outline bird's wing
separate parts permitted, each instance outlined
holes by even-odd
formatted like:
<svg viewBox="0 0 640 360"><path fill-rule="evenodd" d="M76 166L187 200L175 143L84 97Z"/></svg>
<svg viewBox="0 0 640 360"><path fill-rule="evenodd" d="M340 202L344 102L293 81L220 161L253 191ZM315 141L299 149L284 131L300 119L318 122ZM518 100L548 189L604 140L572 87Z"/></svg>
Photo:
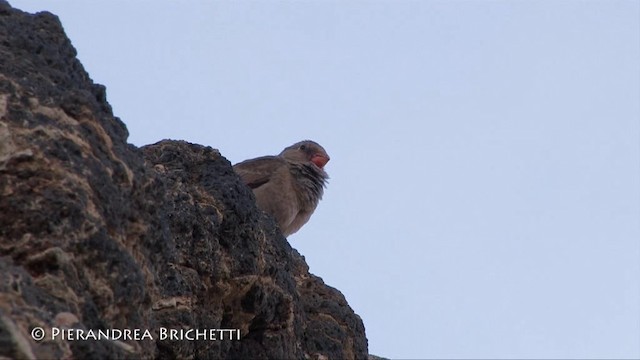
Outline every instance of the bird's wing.
<svg viewBox="0 0 640 360"><path fill-rule="evenodd" d="M287 162L283 158L276 156L266 156L244 161L233 166L234 171L241 177L244 183L252 189L255 189L263 185L268 182L273 174L279 169L284 166L287 166Z"/></svg>

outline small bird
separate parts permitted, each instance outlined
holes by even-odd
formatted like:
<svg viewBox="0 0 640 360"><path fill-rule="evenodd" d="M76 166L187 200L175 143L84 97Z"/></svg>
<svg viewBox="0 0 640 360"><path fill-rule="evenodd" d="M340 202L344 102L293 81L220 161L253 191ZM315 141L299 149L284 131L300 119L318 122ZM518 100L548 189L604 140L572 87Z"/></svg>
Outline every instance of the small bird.
<svg viewBox="0 0 640 360"><path fill-rule="evenodd" d="M236 173L242 178L243 182L253 190L258 208L269 214L276 220L282 233L286 237L298 231L309 219L322 197L325 185L329 177L324 168L330 158L322 146L313 141L305 140L292 145L286 148L277 156L265 156L243 161L233 166Z"/></svg>

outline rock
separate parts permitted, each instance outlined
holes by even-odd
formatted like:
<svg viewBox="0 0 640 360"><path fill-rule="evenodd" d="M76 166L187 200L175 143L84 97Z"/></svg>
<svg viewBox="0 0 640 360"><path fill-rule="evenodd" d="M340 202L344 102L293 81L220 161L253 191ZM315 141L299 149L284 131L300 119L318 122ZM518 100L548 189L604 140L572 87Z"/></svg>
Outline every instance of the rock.
<svg viewBox="0 0 640 360"><path fill-rule="evenodd" d="M318 277L311 274L302 256L288 244L271 219L256 208L252 192L242 184L229 163L217 150L202 145L166 140L140 148L127 143L128 132L122 121L113 115L104 87L93 83L80 62L57 17L49 13L27 14L0 0L0 358L149 358L364 359L368 357L364 325L339 291L328 286ZM134 339L71 340L51 337L55 328L85 334L113 329L149 330L153 336ZM160 340L160 329L188 330L193 329L239 329L240 340L229 339L234 333L217 333L218 340ZM47 333L43 341L33 340L31 330L39 326Z"/></svg>

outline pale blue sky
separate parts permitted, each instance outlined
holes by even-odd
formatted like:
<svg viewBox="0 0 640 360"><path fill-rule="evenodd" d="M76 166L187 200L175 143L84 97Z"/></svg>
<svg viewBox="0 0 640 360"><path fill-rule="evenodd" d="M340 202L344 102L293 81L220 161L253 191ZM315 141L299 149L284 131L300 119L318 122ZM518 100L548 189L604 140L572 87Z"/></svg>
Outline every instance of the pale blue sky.
<svg viewBox="0 0 640 360"><path fill-rule="evenodd" d="M104 84L115 114L127 124L132 144L143 145L168 137L217 147L231 162L278 152L286 146L308 137L321 143L333 158L326 168L332 177L318 210L306 227L288 239L306 258L313 272L341 291L365 323L371 353L394 358L640 358L640 1L321 1L289 2L119 1L103 2L13 0L12 5L31 12L46 9L58 14L93 81Z"/></svg>

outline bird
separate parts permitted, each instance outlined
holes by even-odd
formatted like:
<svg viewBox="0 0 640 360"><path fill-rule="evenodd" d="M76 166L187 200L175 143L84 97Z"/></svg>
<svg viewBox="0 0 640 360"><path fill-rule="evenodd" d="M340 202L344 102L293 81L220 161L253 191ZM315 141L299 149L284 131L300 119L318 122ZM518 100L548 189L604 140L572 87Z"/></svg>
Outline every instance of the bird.
<svg viewBox="0 0 640 360"><path fill-rule="evenodd" d="M258 208L275 218L282 234L286 237L296 232L307 223L322 197L329 177L324 168L330 159L324 148L314 141L304 140L287 147L277 156L264 156L243 161L234 165L233 169L247 186L253 190Z"/></svg>

